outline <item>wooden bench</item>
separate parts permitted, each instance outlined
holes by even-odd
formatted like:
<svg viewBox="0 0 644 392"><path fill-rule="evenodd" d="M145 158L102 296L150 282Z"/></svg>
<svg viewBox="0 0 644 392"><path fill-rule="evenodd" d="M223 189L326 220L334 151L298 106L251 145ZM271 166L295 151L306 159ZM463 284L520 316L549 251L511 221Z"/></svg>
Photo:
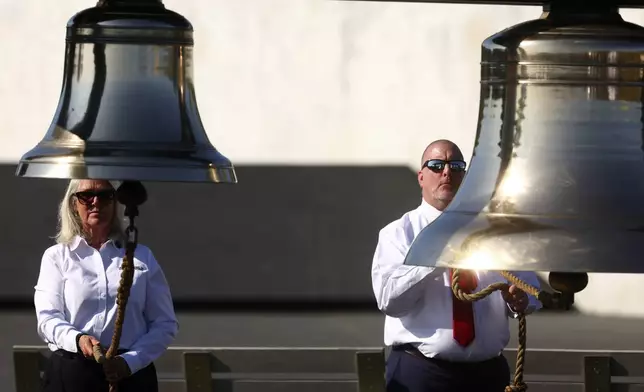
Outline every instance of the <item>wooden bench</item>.
<svg viewBox="0 0 644 392"><path fill-rule="evenodd" d="M219 348L171 347L156 363L161 392L363 392L384 392L384 372L385 348L288 348L278 347L256 348ZM644 351L598 351L533 349L527 351L525 380L531 392L644 392ZM13 352L16 392L39 392L40 376L50 352L43 346L14 346ZM513 372L516 356L516 350L509 349L504 352Z"/></svg>
<svg viewBox="0 0 644 392"><path fill-rule="evenodd" d="M158 375L160 392L384 392L384 369L385 357L383 348L223 348L171 347L155 364ZM40 392L40 379L50 351L44 346L13 346L13 355L16 392Z"/></svg>
<svg viewBox="0 0 644 392"><path fill-rule="evenodd" d="M575 350L528 349L526 356L524 380L528 385L528 392L644 392L644 351L597 351ZM516 349L509 349L504 352L513 373L515 367L516 357Z"/></svg>

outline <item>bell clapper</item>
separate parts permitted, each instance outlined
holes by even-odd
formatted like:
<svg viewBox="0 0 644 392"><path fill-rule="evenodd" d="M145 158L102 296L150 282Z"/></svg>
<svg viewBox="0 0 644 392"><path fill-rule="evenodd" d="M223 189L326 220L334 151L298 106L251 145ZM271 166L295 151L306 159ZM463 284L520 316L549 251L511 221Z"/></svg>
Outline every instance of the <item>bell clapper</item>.
<svg viewBox="0 0 644 392"><path fill-rule="evenodd" d="M138 241L138 230L134 223L135 218L139 215L138 207L147 201L147 193L145 188L140 181L124 181L117 190L117 199L119 203L125 206L125 216L129 218L129 224L126 230L127 237L125 247L125 257L123 257L121 278L117 294L117 310L114 330L110 347L104 355L99 345L94 347L94 358L99 364L116 355L120 342L124 321L125 312L132 283L134 274L134 254ZM110 392L116 392L116 384L110 384Z"/></svg>
<svg viewBox="0 0 644 392"><path fill-rule="evenodd" d="M588 285L588 273L564 272L549 272L549 284L555 291L549 299L548 307L553 309L570 310L574 302L574 294L580 292Z"/></svg>

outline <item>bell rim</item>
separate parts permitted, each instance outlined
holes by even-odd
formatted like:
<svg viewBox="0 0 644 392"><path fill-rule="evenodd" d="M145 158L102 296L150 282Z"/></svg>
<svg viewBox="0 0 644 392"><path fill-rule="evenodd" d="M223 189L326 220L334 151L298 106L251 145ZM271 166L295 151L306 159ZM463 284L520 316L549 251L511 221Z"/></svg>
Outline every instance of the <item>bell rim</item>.
<svg viewBox="0 0 644 392"><path fill-rule="evenodd" d="M156 182L197 183L237 184L238 181L235 168L232 164L211 166L205 165L182 166L160 165L153 166L147 165L123 164L88 164L84 165L75 163L61 164L60 162L46 161L35 162L22 160L17 164L15 176L25 178L66 179L87 179L106 180Z"/></svg>
<svg viewBox="0 0 644 392"><path fill-rule="evenodd" d="M514 271L610 273L644 273L644 264L633 259L631 255L643 253L644 249L644 227L617 228L606 225L567 225L567 220L551 220L552 224L529 219L511 219L499 220L483 212L474 215L444 212L421 231L412 242L404 260L404 265L437 268L456 268L497 271L505 270Z"/></svg>

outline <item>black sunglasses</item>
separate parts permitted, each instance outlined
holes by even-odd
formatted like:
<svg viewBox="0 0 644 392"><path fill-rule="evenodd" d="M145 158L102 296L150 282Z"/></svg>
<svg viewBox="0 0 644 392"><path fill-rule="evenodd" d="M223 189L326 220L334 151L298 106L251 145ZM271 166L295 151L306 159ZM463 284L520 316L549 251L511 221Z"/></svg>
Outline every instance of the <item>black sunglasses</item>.
<svg viewBox="0 0 644 392"><path fill-rule="evenodd" d="M87 191L82 191L74 193L74 195L81 204L86 205L91 205L94 199L97 198L97 201L100 202L112 201L115 196L115 191L110 189L103 189L105 190Z"/></svg>
<svg viewBox="0 0 644 392"><path fill-rule="evenodd" d="M426 167L430 170L435 173L439 173L443 171L445 167L445 165L449 165L450 170L454 172L464 172L466 168L466 163L462 160L452 160L448 161L440 159L430 159L423 164L422 168Z"/></svg>

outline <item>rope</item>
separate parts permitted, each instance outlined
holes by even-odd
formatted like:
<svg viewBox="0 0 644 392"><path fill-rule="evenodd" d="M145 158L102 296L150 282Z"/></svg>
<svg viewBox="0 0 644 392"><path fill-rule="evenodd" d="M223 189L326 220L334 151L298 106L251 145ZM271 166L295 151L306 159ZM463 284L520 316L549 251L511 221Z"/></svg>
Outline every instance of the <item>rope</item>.
<svg viewBox="0 0 644 392"><path fill-rule="evenodd" d="M122 271L116 298L117 309L114 330L110 346L104 355L100 345L95 345L93 348L94 359L100 364L104 364L106 360L113 358L117 353L120 343L124 323L125 311L133 282L134 270L134 255L138 240L138 230L134 224L135 218L139 213L137 208L147 200L147 192L144 186L138 181L124 181L117 190L117 198L119 203L125 206L124 214L129 218L129 224L125 231L127 237L127 241L125 247L125 254L121 266ZM117 392L117 382L110 383L109 392Z"/></svg>
<svg viewBox="0 0 644 392"><path fill-rule="evenodd" d="M93 346L93 352L96 362L103 364L105 360L114 357L118 349L122 333L126 308L134 275L133 258L134 260L134 251L136 247L136 242L127 241L126 246L125 257L123 257L121 278L119 283L119 287L117 293L117 308L114 333L113 334L111 344L104 356L100 345ZM110 383L109 392L117 392L117 383Z"/></svg>
<svg viewBox="0 0 644 392"><path fill-rule="evenodd" d="M518 312L519 317L518 346L514 378L510 384L505 388L505 392L525 392L528 388L523 379L527 337L527 323L525 314L522 312ZM454 269L452 279L452 290L457 299L467 302L474 302L485 298L496 291L507 291L511 285L501 282L492 284L475 293L467 293L461 290L459 284L460 274L458 269ZM498 271L502 276L514 285L528 294L532 295L542 302L547 301L550 294L544 291L541 291L527 283L508 271Z"/></svg>

